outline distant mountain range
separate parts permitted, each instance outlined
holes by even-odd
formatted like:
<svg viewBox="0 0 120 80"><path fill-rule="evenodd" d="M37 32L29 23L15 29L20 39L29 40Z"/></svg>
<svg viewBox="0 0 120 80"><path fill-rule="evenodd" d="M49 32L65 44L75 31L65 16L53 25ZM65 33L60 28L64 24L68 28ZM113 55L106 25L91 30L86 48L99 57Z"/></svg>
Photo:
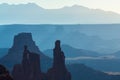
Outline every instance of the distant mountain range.
<svg viewBox="0 0 120 80"><path fill-rule="evenodd" d="M110 75L97 70L93 69L82 64L72 64L68 66L68 70L71 72L72 76L72 80L81 80L79 79L84 80L119 80L120 78L120 76L118 75Z"/></svg>
<svg viewBox="0 0 120 80"><path fill-rule="evenodd" d="M66 63L72 64L74 63L78 63L82 64L81 63L93 68L94 69L106 72L119 72L120 70L120 52L115 53L111 54L101 54L96 52L83 49L80 49L74 48L68 45L62 45L61 48L65 54L66 58ZM45 50L43 53L48 56L52 58L53 57L52 53L53 53L52 49L47 49L49 50Z"/></svg>
<svg viewBox="0 0 120 80"><path fill-rule="evenodd" d="M3 36L4 33L6 35L3 37L1 37L0 46L2 48L7 48L11 47L12 44L11 43L13 40L13 36L18 33L25 32L31 32L33 36L33 37L36 42L38 46L42 51L48 49L52 49L54 41L58 39L60 39L61 40L63 44L69 45L75 48L82 49L86 50L93 51L100 53L106 54L110 53L109 54L116 52L120 50L120 44L119 46L120 41L119 36L120 25L111 25L107 24L103 25L46 25L24 25L20 24L22 25L1 25L0 28L0 36ZM108 34L110 36L116 36L119 38L117 39L108 39L100 38L105 35ZM116 33L117 34L112 34L112 33ZM9 41L6 41L7 40ZM44 44L45 43L47 44Z"/></svg>
<svg viewBox="0 0 120 80"><path fill-rule="evenodd" d="M117 58L120 58L120 51L118 51L109 55L113 55Z"/></svg>
<svg viewBox="0 0 120 80"><path fill-rule="evenodd" d="M63 51L65 54L66 58L70 58L83 57L96 57L101 55L103 55L96 52L82 49L77 49L72 47L68 45L62 45L61 47ZM49 50L45 50L43 53L48 56L52 58L53 57L52 52L53 54L53 50L51 49L47 49Z"/></svg>
<svg viewBox="0 0 120 80"><path fill-rule="evenodd" d="M120 23L120 14L114 13L116 12L105 11L98 9L92 9L85 7L77 5L76 5L69 7L65 7L58 9L45 9L33 3L30 3L26 4L13 5L5 4L0 4L0 24L97 24L114 23Z"/></svg>

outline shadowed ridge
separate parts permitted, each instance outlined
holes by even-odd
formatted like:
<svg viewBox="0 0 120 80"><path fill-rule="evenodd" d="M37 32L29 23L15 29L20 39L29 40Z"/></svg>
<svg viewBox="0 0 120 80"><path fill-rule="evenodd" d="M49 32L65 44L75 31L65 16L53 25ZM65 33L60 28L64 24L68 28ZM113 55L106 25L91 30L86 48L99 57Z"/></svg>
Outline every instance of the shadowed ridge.
<svg viewBox="0 0 120 80"><path fill-rule="evenodd" d="M24 45L30 46L29 47L30 52L34 52L35 53L40 54L41 59L40 57L41 61L42 59L41 64L42 64L41 67L44 72L47 71L48 67L50 67L52 62L52 59L43 54L39 49L35 42L34 40L33 42L32 34L30 33L19 33L19 34L14 36L14 39L12 47L8 50L8 54L4 56L4 57L0 59L0 63L7 67L9 70L10 71L12 71L13 66L16 64L20 64L22 60L23 54L22 54L24 50Z"/></svg>
<svg viewBox="0 0 120 80"><path fill-rule="evenodd" d="M35 53L31 53L27 48L27 46L24 46L24 49L22 63L20 64L16 64L13 69L12 73L14 80L42 80L42 76L41 78L42 75L40 65L40 55Z"/></svg>
<svg viewBox="0 0 120 80"><path fill-rule="evenodd" d="M0 65L0 80L13 80L8 71L3 65Z"/></svg>
<svg viewBox="0 0 120 80"><path fill-rule="evenodd" d="M53 64L52 68L48 70L47 75L48 80L71 80L71 76L70 71L69 73L65 65L65 58L64 53L65 52L61 51L60 42L60 40L57 40L55 43L55 48L53 49L53 53L54 59L53 60Z"/></svg>

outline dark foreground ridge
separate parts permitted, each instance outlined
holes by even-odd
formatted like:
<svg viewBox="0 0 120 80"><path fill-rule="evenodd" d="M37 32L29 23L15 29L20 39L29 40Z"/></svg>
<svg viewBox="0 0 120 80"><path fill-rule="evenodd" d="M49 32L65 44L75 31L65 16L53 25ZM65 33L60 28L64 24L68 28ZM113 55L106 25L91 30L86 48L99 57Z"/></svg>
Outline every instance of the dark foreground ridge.
<svg viewBox="0 0 120 80"><path fill-rule="evenodd" d="M8 71L3 65L0 65L0 80L13 80Z"/></svg>
<svg viewBox="0 0 120 80"><path fill-rule="evenodd" d="M46 74L41 72L40 63L40 55L35 53L30 52L27 48L27 46L24 46L24 49L22 63L20 64L16 64L13 69L12 73L13 77L14 80L71 80L71 76L70 72L67 71L65 64L65 58L64 54L61 50L60 46L60 42L58 39L55 43L54 54L54 59L52 68L48 70L48 72Z"/></svg>

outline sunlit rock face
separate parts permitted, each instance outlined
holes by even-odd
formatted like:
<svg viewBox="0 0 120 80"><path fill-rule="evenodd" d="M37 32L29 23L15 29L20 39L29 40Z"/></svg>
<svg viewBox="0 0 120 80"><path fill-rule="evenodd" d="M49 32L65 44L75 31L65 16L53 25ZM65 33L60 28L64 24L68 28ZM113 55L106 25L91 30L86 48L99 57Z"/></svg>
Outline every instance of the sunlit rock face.
<svg viewBox="0 0 120 80"><path fill-rule="evenodd" d="M54 54L53 52L54 59L53 60L53 64L52 68L48 70L47 75L48 80L71 80L71 75L69 71L68 73L68 69L67 71L65 64L65 58L64 53L65 52L61 51L60 42L58 39L55 43L55 48L53 50Z"/></svg>

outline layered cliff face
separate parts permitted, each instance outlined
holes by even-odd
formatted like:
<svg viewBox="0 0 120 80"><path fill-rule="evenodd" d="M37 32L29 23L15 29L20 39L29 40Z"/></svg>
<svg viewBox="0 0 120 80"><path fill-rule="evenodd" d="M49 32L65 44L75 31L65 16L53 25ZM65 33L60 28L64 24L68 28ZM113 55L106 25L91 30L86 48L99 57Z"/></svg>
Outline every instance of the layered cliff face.
<svg viewBox="0 0 120 80"><path fill-rule="evenodd" d="M31 53L27 48L27 46L25 46L24 49L22 63L20 64L16 64L13 69L12 73L13 77L14 80L41 80L42 79L42 75L40 67L40 55L35 53Z"/></svg>
<svg viewBox="0 0 120 80"><path fill-rule="evenodd" d="M14 37L14 39L13 44L11 48L9 50L7 55L0 59L0 63L4 65L11 71L14 65L17 64L21 63L23 54L22 54L24 49L24 45L25 45L29 46L29 50L32 52L34 52L41 55L40 58L41 56L40 60L41 58L41 65L42 63L41 67L43 71L47 71L47 69L51 66L52 62L52 59L51 59L43 54L36 45L32 38L32 34L30 33L21 33L17 35Z"/></svg>
<svg viewBox="0 0 120 80"><path fill-rule="evenodd" d="M71 80L71 76L70 71L69 73L65 65L65 57L63 52L61 51L60 42L58 39L55 43L55 47L53 51L54 53L53 52L54 59L53 60L53 64L52 68L48 70L47 75L48 80Z"/></svg>

